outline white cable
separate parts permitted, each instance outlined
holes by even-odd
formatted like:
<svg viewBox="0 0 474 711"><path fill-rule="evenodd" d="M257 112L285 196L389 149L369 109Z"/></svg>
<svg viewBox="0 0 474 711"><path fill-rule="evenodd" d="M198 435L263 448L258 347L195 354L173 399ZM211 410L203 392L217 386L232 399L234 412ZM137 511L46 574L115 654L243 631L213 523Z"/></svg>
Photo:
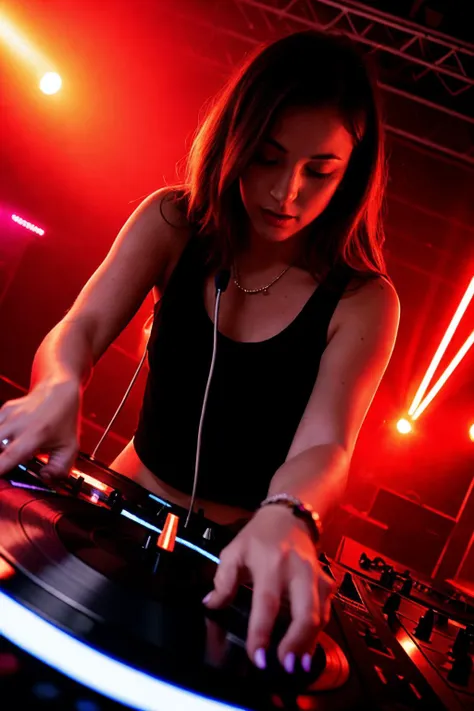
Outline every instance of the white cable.
<svg viewBox="0 0 474 711"><path fill-rule="evenodd" d="M119 414L127 399L137 379L147 355L148 344L151 333L151 330L145 345L144 351L138 366L116 411L112 417L103 434L90 456L90 460L94 460L96 453L107 436ZM146 322L144 328L145 329L151 317Z"/></svg>
<svg viewBox="0 0 474 711"><path fill-rule="evenodd" d="M213 345L212 359L205 391L201 413L198 432L194 474L192 494L185 524L185 528L187 527L191 516L195 501L197 488L201 447L202 431L206 408L209 391L215 364L217 345L218 318L220 299L222 291L218 288L216 295L214 314Z"/></svg>

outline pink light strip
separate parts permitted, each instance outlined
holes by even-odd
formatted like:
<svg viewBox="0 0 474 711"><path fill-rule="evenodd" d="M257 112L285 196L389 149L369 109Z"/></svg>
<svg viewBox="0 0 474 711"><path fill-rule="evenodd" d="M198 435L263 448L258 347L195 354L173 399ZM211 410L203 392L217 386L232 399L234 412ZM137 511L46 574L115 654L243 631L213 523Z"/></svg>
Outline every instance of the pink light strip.
<svg viewBox="0 0 474 711"><path fill-rule="evenodd" d="M41 236L43 236L45 232L43 229L24 219L12 213L11 217L12 221L13 221L26 229L35 233Z"/></svg>

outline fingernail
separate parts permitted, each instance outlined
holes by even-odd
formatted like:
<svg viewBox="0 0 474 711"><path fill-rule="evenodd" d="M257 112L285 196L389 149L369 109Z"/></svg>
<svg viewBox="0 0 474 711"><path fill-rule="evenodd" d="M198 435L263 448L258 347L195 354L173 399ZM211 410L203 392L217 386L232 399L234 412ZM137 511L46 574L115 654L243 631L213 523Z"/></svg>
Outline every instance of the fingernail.
<svg viewBox="0 0 474 711"><path fill-rule="evenodd" d="M257 649L254 655L254 662L257 667L257 668L262 669L262 670L266 668L266 657L265 650L264 648L261 648Z"/></svg>
<svg viewBox="0 0 474 711"><path fill-rule="evenodd" d="M202 602L205 606L210 600L212 595L212 591L211 591L203 598Z"/></svg>
<svg viewBox="0 0 474 711"><path fill-rule="evenodd" d="M291 674L294 672L295 662L295 654L292 652L288 653L287 653L284 659L284 665L283 665L287 673Z"/></svg>
<svg viewBox="0 0 474 711"><path fill-rule="evenodd" d="M311 669L312 660L312 656L307 653L303 655L301 662L303 668L305 672L309 673Z"/></svg>

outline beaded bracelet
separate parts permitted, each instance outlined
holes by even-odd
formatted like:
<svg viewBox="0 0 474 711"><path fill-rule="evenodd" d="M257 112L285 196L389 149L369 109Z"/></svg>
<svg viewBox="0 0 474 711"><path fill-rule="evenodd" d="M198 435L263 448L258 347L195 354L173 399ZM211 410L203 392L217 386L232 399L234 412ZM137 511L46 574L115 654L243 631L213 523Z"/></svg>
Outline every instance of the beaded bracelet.
<svg viewBox="0 0 474 711"><path fill-rule="evenodd" d="M305 521L308 525L313 542L318 547L322 533L322 526L319 515L309 504L305 504L298 498L286 493L280 493L268 497L260 503L260 508L273 504L279 504L284 505L291 509L295 516Z"/></svg>

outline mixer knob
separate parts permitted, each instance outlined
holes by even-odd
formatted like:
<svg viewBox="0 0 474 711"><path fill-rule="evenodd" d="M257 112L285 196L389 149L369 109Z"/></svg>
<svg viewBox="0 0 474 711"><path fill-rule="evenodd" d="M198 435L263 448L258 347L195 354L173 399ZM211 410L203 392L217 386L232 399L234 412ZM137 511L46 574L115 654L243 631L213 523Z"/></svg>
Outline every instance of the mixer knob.
<svg viewBox="0 0 474 711"><path fill-rule="evenodd" d="M433 629L435 617L434 609L429 608L425 614L421 616L416 627L414 631L415 636L422 641L429 642L430 640Z"/></svg>
<svg viewBox="0 0 474 711"><path fill-rule="evenodd" d="M463 656L469 654L471 640L469 635L466 629L461 628L458 632L454 641L452 649L452 653L454 657L458 657Z"/></svg>
<svg viewBox="0 0 474 711"><path fill-rule="evenodd" d="M352 576L349 572L346 572L343 579L338 592L345 597L352 600L356 602L361 602L359 593L354 583Z"/></svg>
<svg viewBox="0 0 474 711"><path fill-rule="evenodd" d="M168 512L164 526L157 542L157 546L163 550L170 552L174 550L179 520L178 516Z"/></svg>
<svg viewBox="0 0 474 711"><path fill-rule="evenodd" d="M210 541L214 540L214 533L211 527L207 527L209 528L206 528L202 537L205 541L210 542Z"/></svg>
<svg viewBox="0 0 474 711"><path fill-rule="evenodd" d="M325 553L323 551L319 554L318 559L321 565L323 571L330 577L335 581L335 577L331 569L330 565L330 561Z"/></svg>
<svg viewBox="0 0 474 711"><path fill-rule="evenodd" d="M366 570L370 569L371 561L365 552L363 552L360 557L359 562L360 567L361 567Z"/></svg>
<svg viewBox="0 0 474 711"><path fill-rule="evenodd" d="M401 595L395 592L389 595L383 607L383 613L388 615L392 615L399 610L401 599Z"/></svg>
<svg viewBox="0 0 474 711"><path fill-rule="evenodd" d="M396 578L396 573L391 566L385 569L384 569L381 575L380 580L380 584L384 587L388 589L392 589Z"/></svg>
<svg viewBox="0 0 474 711"><path fill-rule="evenodd" d="M400 589L400 593L405 596L409 597L411 593L413 585L413 580L411 577L407 576L405 580L404 580Z"/></svg>
<svg viewBox="0 0 474 711"><path fill-rule="evenodd" d="M369 649L375 650L384 654L390 654L388 649L381 638L377 636L375 629L370 627L366 627L363 633L360 633Z"/></svg>
<svg viewBox="0 0 474 711"><path fill-rule="evenodd" d="M469 654L465 654L454 659L452 667L448 673L447 677L450 682L462 686L468 686L473 667L473 662Z"/></svg>

